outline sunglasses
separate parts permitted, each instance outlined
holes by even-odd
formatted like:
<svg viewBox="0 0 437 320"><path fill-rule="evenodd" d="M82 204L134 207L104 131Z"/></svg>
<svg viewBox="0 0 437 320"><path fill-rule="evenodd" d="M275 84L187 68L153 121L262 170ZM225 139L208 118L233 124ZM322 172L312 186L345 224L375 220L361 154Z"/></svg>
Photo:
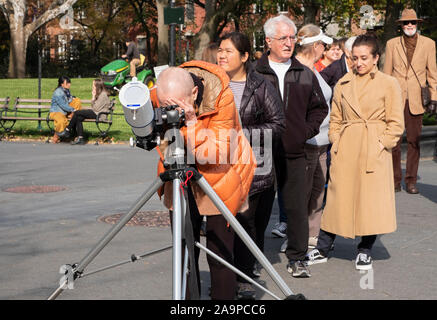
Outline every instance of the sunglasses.
<svg viewBox="0 0 437 320"><path fill-rule="evenodd" d="M403 25L405 26L411 23L412 25L416 25L417 23L417 21L403 21Z"/></svg>

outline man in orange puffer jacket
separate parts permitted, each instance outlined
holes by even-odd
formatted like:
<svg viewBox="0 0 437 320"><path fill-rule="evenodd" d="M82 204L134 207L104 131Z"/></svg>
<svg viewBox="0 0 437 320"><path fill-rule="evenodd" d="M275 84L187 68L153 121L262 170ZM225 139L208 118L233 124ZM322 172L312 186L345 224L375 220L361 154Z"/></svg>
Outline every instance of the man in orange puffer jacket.
<svg viewBox="0 0 437 320"><path fill-rule="evenodd" d="M216 65L201 61L190 61L177 68L173 67L165 70L161 73L157 81L156 87L151 94L152 98L156 97L160 106L177 105L185 111L185 126L180 129L181 133L185 140L187 163L195 166L234 215L247 205L247 197L256 167L256 162L250 144L242 132L242 128L231 91L228 85L229 79L226 73ZM195 201L194 208L190 207L190 211L196 211L192 216L195 239L199 241L200 224L203 215L207 215L207 247L224 259L232 263L234 232L212 202L197 185L193 183L192 191ZM208 256L208 260L211 276L211 298L225 300L234 299L236 290L236 278L235 273ZM172 183L166 183L163 188L164 202L167 208L172 209ZM163 153L159 151L161 158L158 165L158 174L164 172L163 159Z"/></svg>

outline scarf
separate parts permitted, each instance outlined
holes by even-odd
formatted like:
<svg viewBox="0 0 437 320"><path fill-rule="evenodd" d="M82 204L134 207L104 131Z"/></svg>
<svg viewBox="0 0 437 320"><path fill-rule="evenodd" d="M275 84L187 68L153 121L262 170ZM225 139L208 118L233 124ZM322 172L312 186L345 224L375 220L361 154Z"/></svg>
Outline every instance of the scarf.
<svg viewBox="0 0 437 320"><path fill-rule="evenodd" d="M417 38L418 40L417 32L414 36L410 37L403 35L403 38L405 43L407 59L409 65L410 65L412 60L415 48L417 44Z"/></svg>

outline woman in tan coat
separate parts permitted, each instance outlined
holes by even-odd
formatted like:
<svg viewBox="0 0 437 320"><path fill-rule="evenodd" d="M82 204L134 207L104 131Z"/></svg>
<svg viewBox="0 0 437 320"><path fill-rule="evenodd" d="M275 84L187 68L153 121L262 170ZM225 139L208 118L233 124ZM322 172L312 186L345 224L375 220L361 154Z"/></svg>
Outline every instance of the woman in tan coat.
<svg viewBox="0 0 437 320"><path fill-rule="evenodd" d="M361 35L354 42L352 52L354 64L354 71L347 74L336 85L333 98L329 132L329 138L332 143L330 175L327 194L327 201L323 214L317 247L306 256L308 265L327 261L328 252L337 235L348 238L363 237L358 247L358 253L355 263L357 270L368 270L372 268L371 249L376 239L376 235L390 233L396 231L396 219L391 149L396 145L404 130L402 98L400 87L396 79L379 71L377 65L379 57L377 40L373 36Z"/></svg>

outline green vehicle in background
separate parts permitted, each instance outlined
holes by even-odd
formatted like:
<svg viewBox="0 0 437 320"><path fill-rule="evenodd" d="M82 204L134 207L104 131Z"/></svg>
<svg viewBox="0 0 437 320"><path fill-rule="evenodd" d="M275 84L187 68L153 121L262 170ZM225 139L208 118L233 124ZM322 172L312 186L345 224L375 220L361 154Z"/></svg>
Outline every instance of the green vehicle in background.
<svg viewBox="0 0 437 320"><path fill-rule="evenodd" d="M126 83L130 82L132 80L130 76L130 64L126 60L122 59L118 59L109 63L100 69L100 76L111 95L117 95L117 91ZM156 81L153 71L149 69L145 59L144 55L141 55L141 64L136 69L136 76L138 81L142 82L149 88L153 87Z"/></svg>

